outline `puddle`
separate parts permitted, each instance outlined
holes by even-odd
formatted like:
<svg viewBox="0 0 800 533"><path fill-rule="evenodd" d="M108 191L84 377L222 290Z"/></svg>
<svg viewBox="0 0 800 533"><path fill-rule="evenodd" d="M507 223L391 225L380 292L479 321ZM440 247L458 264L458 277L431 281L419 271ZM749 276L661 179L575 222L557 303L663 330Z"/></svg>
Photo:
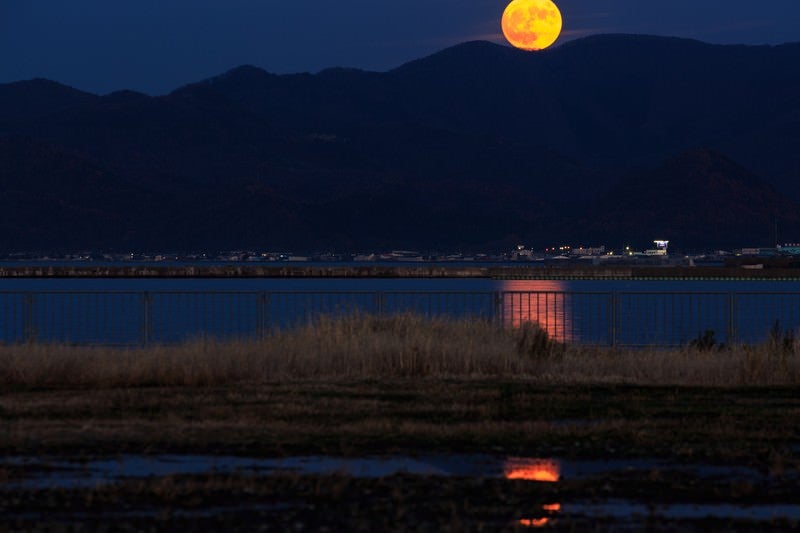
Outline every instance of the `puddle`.
<svg viewBox="0 0 800 533"><path fill-rule="evenodd" d="M771 504L740 506L731 504L655 504L651 505L620 500L612 500L602 503L580 503L550 504L542 506L541 511L531 518L523 518L518 521L519 525L531 528L543 527L553 523L559 516L577 518L628 520L640 518L654 518L676 520L693 520L710 519L743 520L762 522L778 520L800 521L800 504Z"/></svg>
<svg viewBox="0 0 800 533"><path fill-rule="evenodd" d="M340 474L363 478L379 478L402 473L411 475L453 477L513 477L519 479L558 481L560 467L559 461L516 458L508 460L487 455L453 456L387 457L343 458L316 456L263 459L227 456L162 455L158 456L123 456L113 459L105 459L82 462L54 459L47 460L20 458L9 458L3 463L27 472L23 479L7 485L32 488L65 487L82 488L129 478L141 478L214 473L227 474L235 473L265 475L284 473L303 475L325 475Z"/></svg>
<svg viewBox="0 0 800 533"><path fill-rule="evenodd" d="M515 457L500 457L489 455L445 455L348 458L313 456L264 459L227 456L175 455L143 456L127 455L112 459L103 459L80 462L60 459L22 458L7 458L0 464L22 472L21 479L13 479L0 486L24 488L83 488L130 478L141 478L215 473L232 474L268 475L278 473L292 473L300 475L323 475L340 474L363 478L379 478L403 473L411 475L428 476L519 479L540 482L557 482L563 479L575 480L610 474L621 474L661 470L665 472L683 472L701 478L735 480L740 479L754 481L764 479L765 475L747 467L673 464L647 459L584 461Z"/></svg>
<svg viewBox="0 0 800 533"><path fill-rule="evenodd" d="M655 469L684 470L700 477L723 477L727 479L743 478L752 479L761 477L757 471L744 467L726 467L703 465L674 465L652 460L569 461L533 458L503 458L487 455L462 455L440 456L341 458L318 456L261 459L224 456L163 455L159 456L130 456L82 462L63 460L36 460L21 458L6 459L5 464L29 470L31 474L20 483L25 486L84 487L126 478L139 478L212 473L230 474L239 473L266 475L273 473L295 473L299 475L322 475L339 474L365 478L378 478L403 473L411 475L457 477L490 477L547 482L556 482L562 479L581 479L602 474L647 471Z"/></svg>
<svg viewBox="0 0 800 533"><path fill-rule="evenodd" d="M378 478L401 474L424 476L511 479L545 483L598 478L609 475L645 475L657 470L665 475L680 473L713 480L744 480L755 482L769 480L769 475L747 467L671 463L650 459L578 461L524 457L502 457L478 454L474 455L434 455L346 458L322 456L312 456L264 459L229 456L179 455L142 456L131 455L87 461L44 458L13 457L0 460L0 468L7 467L17 475L4 483L0 482L0 490L60 488L90 488L125 480L178 475L215 474L238 474L264 476L279 474L314 475L339 474L362 478ZM770 504L743 506L724 504L649 504L626 500L611 499L601 502L553 502L535 509L531 515L520 518L515 525L527 528L539 528L551 525L560 518L610 519L625 523L638 523L644 518L656 517L672 520L733 519L763 522L776 519L800 521L800 504ZM236 512L236 507L220 509L188 509L174 511L189 516L201 516L210 512ZM157 511L128 509L135 515L150 516Z"/></svg>
<svg viewBox="0 0 800 533"><path fill-rule="evenodd" d="M79 523L85 520L112 519L116 520L133 519L153 519L165 515L164 509L152 507L129 510L95 510L91 512L80 512L70 511L60 516L52 511L47 515L48 519L64 524L71 522ZM290 509L302 509L302 506L282 503L275 504L264 504L229 506L213 506L190 509L170 508L167 515L172 518L211 518L226 514L233 514L241 512L261 512L278 511ZM27 520L37 521L43 518L43 513L37 512L15 514L14 519L23 521Z"/></svg>

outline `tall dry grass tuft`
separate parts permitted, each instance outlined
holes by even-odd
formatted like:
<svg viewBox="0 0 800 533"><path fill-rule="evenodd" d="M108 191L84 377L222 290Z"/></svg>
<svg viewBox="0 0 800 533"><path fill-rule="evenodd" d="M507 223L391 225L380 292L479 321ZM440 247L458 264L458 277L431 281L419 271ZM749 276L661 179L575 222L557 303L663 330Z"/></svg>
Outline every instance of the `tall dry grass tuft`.
<svg viewBox="0 0 800 533"><path fill-rule="evenodd" d="M615 350L610 348L569 346L554 341L536 325L527 324L515 329L505 329L487 322L427 319L414 315L402 315L389 318L366 316L333 319L323 318L311 325L288 331L276 332L263 341L219 342L205 338L177 346L157 346L144 349L89 348L33 344L0 347L0 386L59 387L221 386L239 383L302 380L344 380L455 377L521 379L543 384L625 383L647 385L737 386L742 385L800 385L800 347L793 337L756 346L668 349Z"/></svg>

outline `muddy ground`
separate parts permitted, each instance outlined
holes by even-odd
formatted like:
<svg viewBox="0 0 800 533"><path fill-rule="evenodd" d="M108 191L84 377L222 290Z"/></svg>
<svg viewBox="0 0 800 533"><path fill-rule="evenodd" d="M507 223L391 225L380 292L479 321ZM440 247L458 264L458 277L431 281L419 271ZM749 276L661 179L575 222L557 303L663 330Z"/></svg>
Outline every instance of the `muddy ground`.
<svg viewBox="0 0 800 533"><path fill-rule="evenodd" d="M800 523L800 391L794 387L703 388L616 386L543 386L512 380L437 380L265 383L220 387L141 387L126 389L17 388L0 394L0 530L202 530L213 529L240 530L510 530L543 527L567 530L616 530L622 528L665 530L727 530L790 529ZM48 483L48 466L62 460L79 461L130 456L156 457L162 454L193 454L267 458L304 456L377 457L471 454L502 458L516 457L620 464L619 468L572 476L566 468L555 480L513 475L500 469L496 476L416 475L397 473L380 477L358 477L341 473L265 472L206 472L103 479L91 486Z"/></svg>

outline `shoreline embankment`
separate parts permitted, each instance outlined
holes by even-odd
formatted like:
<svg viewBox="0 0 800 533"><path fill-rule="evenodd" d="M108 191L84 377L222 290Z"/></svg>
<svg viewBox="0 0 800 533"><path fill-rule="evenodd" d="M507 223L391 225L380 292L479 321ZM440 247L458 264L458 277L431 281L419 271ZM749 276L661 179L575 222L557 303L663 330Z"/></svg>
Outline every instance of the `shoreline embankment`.
<svg viewBox="0 0 800 533"><path fill-rule="evenodd" d="M477 266L421 265L417 266L355 265L332 266L328 265L236 265L210 266L196 265L142 266L95 266L82 264L74 266L10 266L0 267L0 279L19 278L212 278L216 279L259 278L364 278L483 279L518 280L744 280L775 280L800 281L800 269L782 268L749 269L738 267L631 266L616 265L612 266L581 265L557 266L535 266L519 265Z"/></svg>

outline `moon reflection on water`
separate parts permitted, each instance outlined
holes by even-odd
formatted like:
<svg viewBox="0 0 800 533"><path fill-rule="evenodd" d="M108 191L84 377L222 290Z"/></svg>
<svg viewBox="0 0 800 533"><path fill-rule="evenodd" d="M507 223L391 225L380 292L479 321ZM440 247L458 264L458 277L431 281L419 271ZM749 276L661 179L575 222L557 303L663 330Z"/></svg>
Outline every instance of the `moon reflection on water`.
<svg viewBox="0 0 800 533"><path fill-rule="evenodd" d="M504 281L501 288L503 292L503 314L504 322L513 327L519 327L527 322L537 324L553 339L560 342L572 342L579 339L577 327L575 323L566 283L562 281L536 280L526 280L522 281Z"/></svg>

